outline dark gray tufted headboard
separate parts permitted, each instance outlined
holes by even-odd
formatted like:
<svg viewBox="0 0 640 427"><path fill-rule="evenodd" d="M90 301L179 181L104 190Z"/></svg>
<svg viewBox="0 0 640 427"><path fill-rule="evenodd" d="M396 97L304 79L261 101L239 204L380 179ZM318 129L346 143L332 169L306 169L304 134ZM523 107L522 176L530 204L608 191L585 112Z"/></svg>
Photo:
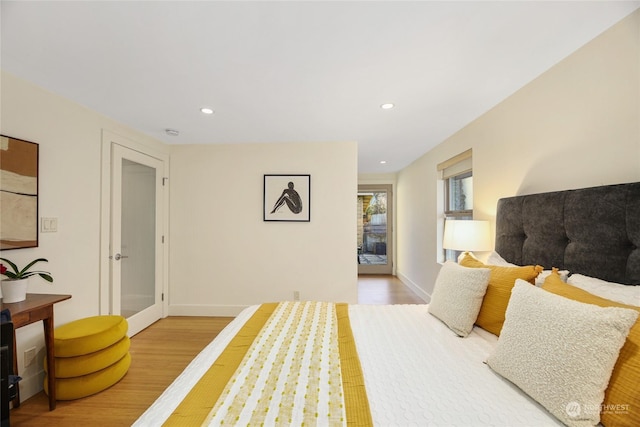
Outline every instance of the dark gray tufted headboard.
<svg viewBox="0 0 640 427"><path fill-rule="evenodd" d="M540 264L547 269L555 267L617 283L640 284L640 183L631 183L503 198L498 201L496 225L496 250L505 260L518 265Z"/></svg>

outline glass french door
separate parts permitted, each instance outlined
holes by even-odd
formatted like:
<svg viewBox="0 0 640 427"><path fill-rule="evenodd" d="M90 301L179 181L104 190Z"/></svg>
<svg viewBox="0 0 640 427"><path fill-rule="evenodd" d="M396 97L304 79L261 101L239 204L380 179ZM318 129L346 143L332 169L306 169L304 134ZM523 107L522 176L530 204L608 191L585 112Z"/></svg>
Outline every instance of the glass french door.
<svg viewBox="0 0 640 427"><path fill-rule="evenodd" d="M357 215L358 230L357 245L358 274L392 274L392 200L391 185L360 185L358 188Z"/></svg>
<svg viewBox="0 0 640 427"><path fill-rule="evenodd" d="M111 253L111 312L126 317L129 324L129 335L134 335L162 317L162 203L163 193L162 189L163 161L117 144L112 144L112 178Z"/></svg>

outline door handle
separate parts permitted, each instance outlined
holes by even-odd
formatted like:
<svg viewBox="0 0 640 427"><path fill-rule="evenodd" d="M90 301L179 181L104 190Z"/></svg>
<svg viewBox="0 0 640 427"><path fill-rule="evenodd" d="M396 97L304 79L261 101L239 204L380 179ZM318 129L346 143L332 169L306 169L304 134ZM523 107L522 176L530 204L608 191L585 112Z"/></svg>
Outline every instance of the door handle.
<svg viewBox="0 0 640 427"><path fill-rule="evenodd" d="M119 261L121 259L129 258L129 256L122 255L119 253L118 253L112 258L115 259L117 261Z"/></svg>

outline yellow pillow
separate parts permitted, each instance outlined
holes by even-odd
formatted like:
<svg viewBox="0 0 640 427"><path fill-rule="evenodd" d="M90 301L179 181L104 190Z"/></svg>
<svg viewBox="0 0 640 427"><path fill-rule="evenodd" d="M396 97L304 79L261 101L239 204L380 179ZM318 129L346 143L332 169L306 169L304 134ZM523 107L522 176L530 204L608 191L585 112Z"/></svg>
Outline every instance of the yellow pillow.
<svg viewBox="0 0 640 427"><path fill-rule="evenodd" d="M621 350L609 382L601 409L601 421L604 426L629 427L640 425L640 319L632 327ZM603 307L618 307L630 309L640 312L640 308L619 303L599 297L565 283L555 271L545 281L542 288L553 293L570 299Z"/></svg>
<svg viewBox="0 0 640 427"><path fill-rule="evenodd" d="M460 262L461 266L476 268L488 268L491 270L489 282L486 293L483 300L481 308L475 323L480 327L494 334L499 336L501 330L505 320L505 314L511 294L511 291L515 283L516 279L521 279L529 282L533 285L537 276L544 268L539 266L505 267L500 266L486 265L473 257L467 253Z"/></svg>

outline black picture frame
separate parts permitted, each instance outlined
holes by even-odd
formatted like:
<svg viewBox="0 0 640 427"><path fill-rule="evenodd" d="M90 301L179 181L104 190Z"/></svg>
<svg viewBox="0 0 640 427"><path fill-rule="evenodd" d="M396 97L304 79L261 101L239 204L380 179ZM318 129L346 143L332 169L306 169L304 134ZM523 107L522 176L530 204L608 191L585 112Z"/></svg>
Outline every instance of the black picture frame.
<svg viewBox="0 0 640 427"><path fill-rule="evenodd" d="M0 250L6 250L38 247L39 243L38 215L39 179L39 144L4 135L0 135Z"/></svg>
<svg viewBox="0 0 640 427"><path fill-rule="evenodd" d="M309 174L265 174L263 184L263 221L307 222L310 222L311 179Z"/></svg>

